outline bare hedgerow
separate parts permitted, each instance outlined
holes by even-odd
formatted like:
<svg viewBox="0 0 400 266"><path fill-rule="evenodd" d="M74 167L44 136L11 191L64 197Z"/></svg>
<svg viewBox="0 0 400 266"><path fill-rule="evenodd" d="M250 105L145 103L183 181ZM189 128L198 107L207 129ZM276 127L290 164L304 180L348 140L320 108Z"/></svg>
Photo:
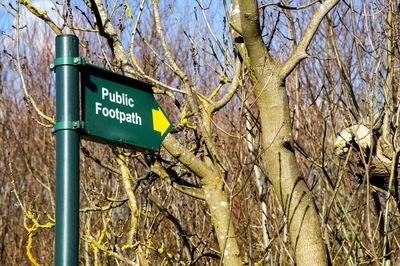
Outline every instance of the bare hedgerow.
<svg viewBox="0 0 400 266"><path fill-rule="evenodd" d="M55 177L55 140L50 131L55 117L55 78L48 66L54 59L54 38L56 34L76 34L80 40L80 53L87 61L104 68L152 83L155 96L175 125L157 153L145 153L81 140L80 180L80 264L203 265L239 265L243 263L258 265L309 264L360 264L395 263L398 259L399 198L370 184L368 161L364 164L357 163L357 154L352 152L344 159L335 155L334 144L339 132L350 126L362 124L379 135L387 149L398 153L399 31L399 17L395 0L372 3L328 1L299 1L272 3L252 1L208 2L202 1L92 1L51 3L47 6L37 2L21 1L0 3L2 13L12 25L2 28L0 63L0 218L0 262L5 265L50 264L54 259ZM23 20L32 13L32 21Z"/></svg>

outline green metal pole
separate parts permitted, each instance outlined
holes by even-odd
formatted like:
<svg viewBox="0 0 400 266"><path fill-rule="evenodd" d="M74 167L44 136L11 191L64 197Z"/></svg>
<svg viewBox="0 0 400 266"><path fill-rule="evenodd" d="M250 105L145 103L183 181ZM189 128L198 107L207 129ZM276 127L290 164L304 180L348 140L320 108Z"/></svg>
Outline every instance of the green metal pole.
<svg viewBox="0 0 400 266"><path fill-rule="evenodd" d="M56 131L56 226L55 249L55 266L71 266L78 265L79 253L79 134L72 128L64 127ZM79 73L76 66L69 64L61 64L56 66L56 123L66 125L79 120ZM56 37L56 59L61 60L68 57L79 57L78 45L79 41L77 37L72 35L61 35Z"/></svg>

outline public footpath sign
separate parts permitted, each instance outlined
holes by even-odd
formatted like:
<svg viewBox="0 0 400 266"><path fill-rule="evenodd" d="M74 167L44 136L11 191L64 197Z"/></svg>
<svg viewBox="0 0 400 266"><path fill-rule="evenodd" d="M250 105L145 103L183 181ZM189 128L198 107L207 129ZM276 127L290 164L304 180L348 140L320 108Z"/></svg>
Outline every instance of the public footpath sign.
<svg viewBox="0 0 400 266"><path fill-rule="evenodd" d="M88 139L100 142L115 144L123 146L132 146L152 150L158 150L161 143L172 127L172 124L154 97L151 89L152 85L141 81L124 76L90 64L83 64L81 70L82 103L83 119L84 125L83 130Z"/></svg>
<svg viewBox="0 0 400 266"><path fill-rule="evenodd" d="M56 59L50 66L56 73L56 122L53 128L53 132L56 136L56 205L55 266L78 266L79 260L79 140L83 138L103 143L144 150L158 150L161 143L171 129L172 124L153 96L150 84L118 74L91 64L87 64L83 58L79 57L79 39L73 35L58 35L56 39ZM81 88L79 88L79 75L81 79ZM79 103L79 95L81 95L81 103Z"/></svg>

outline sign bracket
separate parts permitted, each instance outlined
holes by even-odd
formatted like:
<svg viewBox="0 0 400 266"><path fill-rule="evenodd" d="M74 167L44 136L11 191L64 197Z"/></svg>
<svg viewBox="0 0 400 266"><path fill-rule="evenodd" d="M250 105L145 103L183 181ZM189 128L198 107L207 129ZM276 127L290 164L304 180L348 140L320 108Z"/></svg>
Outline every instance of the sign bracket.
<svg viewBox="0 0 400 266"><path fill-rule="evenodd" d="M79 120L77 121L62 121L56 122L53 128L52 129L52 134L56 134L57 131L62 130L77 130L84 129L85 127L85 122L83 121L79 121Z"/></svg>
<svg viewBox="0 0 400 266"><path fill-rule="evenodd" d="M56 58L53 63L50 64L50 68L51 70L55 70L58 66L76 66L85 65L86 63L85 59L82 57L58 57L60 58Z"/></svg>

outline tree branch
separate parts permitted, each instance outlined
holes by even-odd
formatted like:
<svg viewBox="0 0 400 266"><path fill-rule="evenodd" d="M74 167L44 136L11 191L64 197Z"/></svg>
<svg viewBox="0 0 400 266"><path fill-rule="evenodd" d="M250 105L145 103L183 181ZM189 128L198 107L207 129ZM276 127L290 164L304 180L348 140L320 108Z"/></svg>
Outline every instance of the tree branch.
<svg viewBox="0 0 400 266"><path fill-rule="evenodd" d="M292 71L297 65L300 61L308 57L307 53L306 51L318 28L323 19L329 12L332 8L338 4L340 0L328 0L323 2L313 15L311 19L298 44L291 55L283 64L282 68L280 72L282 78L286 78Z"/></svg>
<svg viewBox="0 0 400 266"><path fill-rule="evenodd" d="M163 179L168 179L170 184L176 189L181 192L189 196L199 199L203 200L205 199L203 190L199 187L196 187L192 185L191 186L187 185L182 185L177 183L172 180L170 176L161 164L157 160L151 167L151 171Z"/></svg>
<svg viewBox="0 0 400 266"><path fill-rule="evenodd" d="M99 29L100 35L106 38L109 45L114 56L114 58L117 64L121 69L124 74L132 77L136 77L136 73L134 69L130 63L128 59L129 58L119 38L116 30L113 26L101 0L90 0L91 5L89 6L94 13L97 23Z"/></svg>
<svg viewBox="0 0 400 266"><path fill-rule="evenodd" d="M50 18L45 11L40 11L32 4L27 0L20 0L19 2L25 6L32 14L41 19L58 35L61 35L62 33L62 29L55 24Z"/></svg>
<svg viewBox="0 0 400 266"><path fill-rule="evenodd" d="M199 158L197 157L189 151L182 145L170 134L164 139L162 144L165 149L174 157L178 160L190 170L194 173L202 180L202 184L207 183L205 184L209 183L213 180L209 180L216 174L212 170L208 168L206 164Z"/></svg>
<svg viewBox="0 0 400 266"><path fill-rule="evenodd" d="M257 4L257 1L252 0L248 1L244 0L239 0L240 14L242 34L245 41L248 56L250 61L246 60L247 65L252 74L253 78L258 78L265 71L265 67L268 67L270 70L276 63L276 61L268 51L261 37L261 31L259 21L259 16ZM256 80L252 81L256 83Z"/></svg>
<svg viewBox="0 0 400 266"><path fill-rule="evenodd" d="M232 81L231 86L228 91L221 99L210 106L213 109L212 112L215 112L222 108L231 100L237 89L240 83L240 78L242 62L239 57L240 56L237 56L235 61L234 72L233 80Z"/></svg>

